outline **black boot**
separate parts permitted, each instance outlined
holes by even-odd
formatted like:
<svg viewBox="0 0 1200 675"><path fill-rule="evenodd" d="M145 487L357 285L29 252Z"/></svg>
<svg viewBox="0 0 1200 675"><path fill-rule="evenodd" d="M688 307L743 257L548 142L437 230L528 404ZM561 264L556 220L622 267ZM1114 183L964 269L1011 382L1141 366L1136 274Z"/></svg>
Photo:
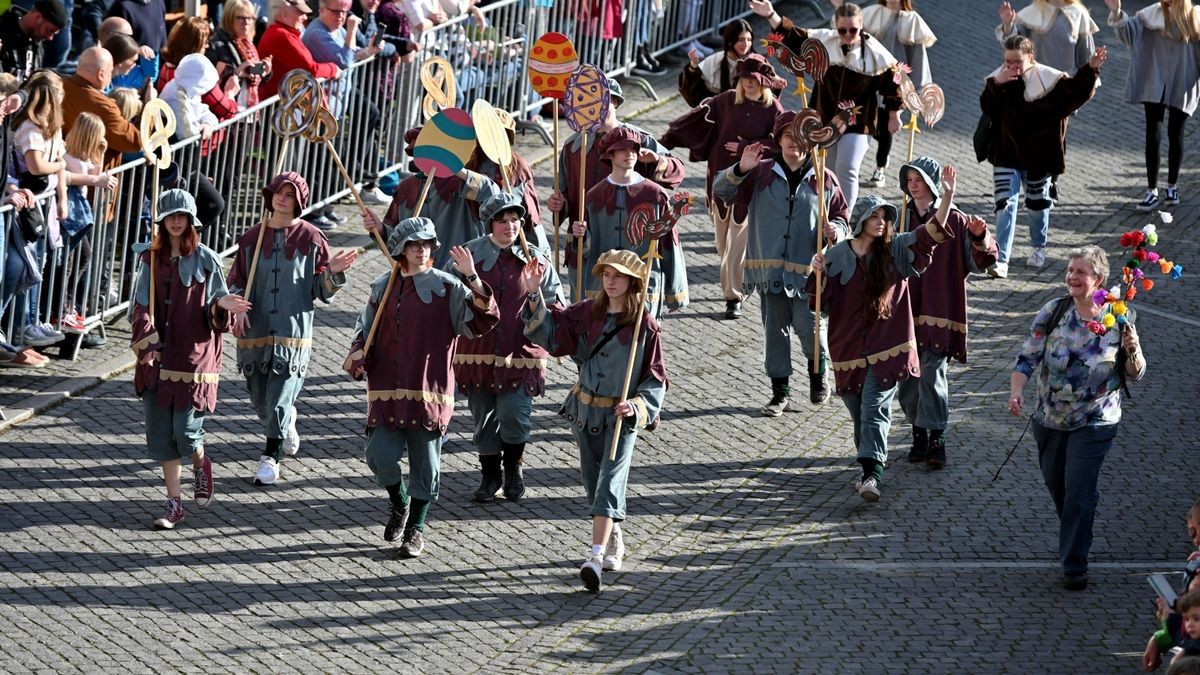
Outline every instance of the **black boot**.
<svg viewBox="0 0 1200 675"><path fill-rule="evenodd" d="M501 455L480 455L480 460L482 476L480 485L474 493L472 498L474 502L485 503L493 501L503 482L501 470Z"/></svg>
<svg viewBox="0 0 1200 675"><path fill-rule="evenodd" d="M827 376L824 359L822 361L819 373L813 374L813 362L810 358L807 362L810 385L810 401L814 404L821 404L827 401L830 397L830 393L827 381Z"/></svg>
<svg viewBox="0 0 1200 675"><path fill-rule="evenodd" d="M769 417L778 417L785 411L789 409L789 397L790 393L789 378L784 377L782 378L772 378L772 397L769 403L760 410L761 415Z"/></svg>
<svg viewBox="0 0 1200 675"><path fill-rule="evenodd" d="M665 73L665 68L661 62L653 54L648 44L644 44L642 47L643 55L647 63L656 70L663 70Z"/></svg>
<svg viewBox="0 0 1200 675"><path fill-rule="evenodd" d="M908 456L908 461L912 463L921 463L927 460L929 453L929 440L927 430L914 424L913 429L913 443Z"/></svg>
<svg viewBox="0 0 1200 675"><path fill-rule="evenodd" d="M928 454L927 460L928 466L932 469L940 469L946 464L946 453L944 437L944 430L933 429L929 431Z"/></svg>
<svg viewBox="0 0 1200 675"><path fill-rule="evenodd" d="M521 467L525 447L525 443L502 443L503 455L503 490L505 498L511 501L520 501L525 493L525 486L523 480Z"/></svg>

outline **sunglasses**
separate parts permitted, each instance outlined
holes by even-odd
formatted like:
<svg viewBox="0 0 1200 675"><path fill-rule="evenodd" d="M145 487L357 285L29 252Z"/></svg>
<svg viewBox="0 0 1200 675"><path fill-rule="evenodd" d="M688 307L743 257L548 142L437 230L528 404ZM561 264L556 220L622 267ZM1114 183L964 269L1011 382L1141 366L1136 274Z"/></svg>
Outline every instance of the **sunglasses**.
<svg viewBox="0 0 1200 675"><path fill-rule="evenodd" d="M845 28L847 27L838 27L837 32L841 35L855 35L859 33L859 28L853 27Z"/></svg>

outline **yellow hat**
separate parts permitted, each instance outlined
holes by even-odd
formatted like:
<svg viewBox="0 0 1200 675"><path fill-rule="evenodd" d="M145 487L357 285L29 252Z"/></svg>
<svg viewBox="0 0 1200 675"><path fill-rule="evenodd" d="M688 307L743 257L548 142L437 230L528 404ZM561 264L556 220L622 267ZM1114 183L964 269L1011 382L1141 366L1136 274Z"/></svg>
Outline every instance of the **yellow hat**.
<svg viewBox="0 0 1200 675"><path fill-rule="evenodd" d="M602 278L604 266L611 267L620 273L640 280L645 279L646 263L639 258L636 253L626 250L613 249L603 253L592 269L593 277Z"/></svg>

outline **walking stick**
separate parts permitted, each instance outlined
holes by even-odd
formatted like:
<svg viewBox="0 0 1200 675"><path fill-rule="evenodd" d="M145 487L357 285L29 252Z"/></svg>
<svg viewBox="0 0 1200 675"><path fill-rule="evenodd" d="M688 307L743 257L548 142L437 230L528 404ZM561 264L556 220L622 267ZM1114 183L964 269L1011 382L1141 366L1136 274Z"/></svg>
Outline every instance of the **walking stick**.
<svg viewBox="0 0 1200 675"><path fill-rule="evenodd" d="M584 221L586 212L585 202L587 189L587 138L590 133L598 138L610 108L610 89L607 77L596 66L584 65L572 74L566 84L565 113L568 125L581 136L579 184L578 221ZM576 272L577 302L586 298L583 287L583 235L577 238Z"/></svg>
<svg viewBox="0 0 1200 675"><path fill-rule="evenodd" d="M632 339L630 345L630 353L627 361L621 394L622 402L624 402L632 382L632 376L638 350L638 342L644 314L646 301L649 296L648 284L653 262L658 256L658 238L653 238L650 243L646 259L646 266L642 278L642 290L638 305L638 310L633 329ZM624 418L617 414L609 456L610 461L615 461L620 440L620 436Z"/></svg>
<svg viewBox="0 0 1200 675"><path fill-rule="evenodd" d="M453 175L459 172L474 151L476 140L471 118L466 112L456 108L447 108L435 114L419 133L414 145L414 162L419 170L428 176L411 217L419 217L437 174ZM378 329L382 315L399 271L399 262L393 262L388 282L382 295L363 349L365 361ZM390 251L384 246L385 255L390 255Z"/></svg>
<svg viewBox="0 0 1200 675"><path fill-rule="evenodd" d="M158 209L158 201L160 190L160 171L171 166L172 156L170 140L176 129L176 118L169 106L161 99L156 98L146 103L142 113L139 130L143 153L148 163L153 167L152 178L151 218L150 233L149 313L151 324L154 325L156 285L156 254L155 239L157 235Z"/></svg>
<svg viewBox="0 0 1200 675"><path fill-rule="evenodd" d="M535 91L540 95L551 99L553 116L553 183L555 191L565 195L565 190L560 190L559 175L559 120L558 101L565 95L568 76L580 67L578 55L571 41L566 35L556 32L547 32L536 40L529 52L528 67L530 81ZM553 211L554 230L553 257L556 273L560 268L559 211Z"/></svg>

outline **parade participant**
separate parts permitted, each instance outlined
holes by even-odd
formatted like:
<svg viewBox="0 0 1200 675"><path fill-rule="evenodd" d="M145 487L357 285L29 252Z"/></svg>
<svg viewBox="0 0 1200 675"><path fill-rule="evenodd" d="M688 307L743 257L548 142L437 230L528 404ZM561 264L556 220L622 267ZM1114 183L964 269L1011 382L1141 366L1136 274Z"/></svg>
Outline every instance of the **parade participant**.
<svg viewBox="0 0 1200 675"><path fill-rule="evenodd" d="M807 144L793 135L792 124L797 114L788 110L776 119L773 136L780 150L778 159L762 159L766 151L764 143L754 143L743 149L739 163L721 172L714 182L714 194L724 202L747 210L749 231L744 290L759 293L765 338L764 367L772 386L772 398L760 411L764 416L777 417L790 408L791 335L794 331L807 359L811 402L822 403L830 398L827 381L828 347L825 326L820 333L821 354L819 373L813 373L815 312L809 308L803 291L813 255L817 252L818 204L822 198L826 201L828 217L823 234L830 244L848 236L849 210L835 176L826 168L824 195L818 197L816 177Z"/></svg>
<svg viewBox="0 0 1200 675"><path fill-rule="evenodd" d="M1000 4L999 15L1002 23L994 31L1001 45L1013 36L1024 36L1032 41L1039 63L1072 75L1090 59L1095 49L1094 35L1099 29L1085 5L1077 0L1034 0L1018 13L1007 0Z"/></svg>
<svg viewBox="0 0 1200 675"><path fill-rule="evenodd" d="M1151 211L1160 206L1175 206L1181 203L1177 183L1183 156L1183 132L1187 119L1195 113L1200 96L1200 56L1197 52L1197 44L1200 40L1200 9L1187 0L1164 0L1149 5L1132 16L1123 13L1121 0L1104 0L1110 11L1108 22L1121 42L1130 48L1131 56L1125 91L1127 103L1144 105L1146 119L1145 150L1148 189L1145 196L1137 205L1138 210ZM1167 115L1168 160L1167 186L1161 200L1157 189L1160 164L1161 129L1164 115Z"/></svg>
<svg viewBox="0 0 1200 675"><path fill-rule="evenodd" d="M509 193L499 193L480 206L482 221L491 234L469 241L464 247L471 255L480 278L492 289L499 308L500 321L495 329L477 338L460 340L453 360L456 383L468 395L468 405L474 420L473 442L478 450L482 473L481 484L472 497L479 503L491 502L502 486L506 500L518 501L524 496L525 490L521 469L525 449L532 433L532 398L545 394L547 351L526 338L520 315L525 299L522 270L530 261L517 238L527 213L520 197ZM564 302L557 273L549 268L542 279L541 295L558 307ZM550 264L546 251L531 245L529 251L534 259Z"/></svg>
<svg viewBox="0 0 1200 675"><path fill-rule="evenodd" d="M738 82L734 76L739 60L754 52L754 35L750 24L743 19L735 19L722 30L722 38L724 50L713 53L702 59L699 51L693 50L688 53L689 63L681 72L679 78L679 91L689 106L697 106L706 98L733 89Z"/></svg>
<svg viewBox="0 0 1200 675"><path fill-rule="evenodd" d="M720 283L726 304L725 319L740 319L748 228L746 207L724 203L713 192L714 178L721 171L737 163L739 154L747 144L768 140L776 120L783 110L772 89L784 85L764 56L752 53L739 61L735 73L737 82L734 89L714 96L672 122L662 140L668 148L685 147L689 149L692 161L707 161L706 193L714 226L716 247L720 260Z"/></svg>
<svg viewBox="0 0 1200 675"><path fill-rule="evenodd" d="M597 144L600 161L611 168L609 176L588 191L585 201L587 221L573 221L567 250L569 259L575 258L574 248L579 237L583 238L585 268L593 268L603 253L611 249L628 249L644 257L649 249L650 241L648 237L636 243L630 242L626 228L629 220L637 210L649 210L656 217L663 217L670 208L670 198L665 189L635 171L641 152L641 134L627 127L619 127L606 133ZM689 304L687 275L682 246L677 230L673 229L660 240L659 257L652 261L648 291L646 295L647 309L656 319L660 319L665 308L673 313ZM593 275L585 280L586 297L598 297L604 292L601 278Z"/></svg>
<svg viewBox="0 0 1200 675"><path fill-rule="evenodd" d="M427 218L406 218L393 227L388 240L391 257L400 264L372 282L369 300L358 317L349 353L342 367L357 380L368 376L365 459L379 485L387 489L391 510L382 537L393 542L402 530L400 556L416 557L423 551L427 513L439 490L442 440L453 412L455 380L451 362L459 337L476 338L490 331L499 322L499 310L490 288L479 278L470 252L460 246L451 250L455 270L466 278L465 285L458 277L433 268L433 254L440 245L432 222ZM383 312L371 350L364 354L364 346L378 311ZM382 297L393 272L401 275L387 299ZM406 485L400 460L409 456L410 476Z"/></svg>
<svg viewBox="0 0 1200 675"><path fill-rule="evenodd" d="M876 132L878 119L886 117L886 132L894 135L900 127L899 113L902 103L899 94L896 59L880 42L876 36L864 32L864 14L856 4L843 4L835 10L835 29L803 29L776 13L770 0L749 0L753 12L768 19L772 29L782 32L784 45L799 55L804 40L810 37L822 42L829 56L829 66L822 80L816 83L813 93L813 105L827 125L833 123L836 116L846 129L832 152L833 169L848 203L855 204L859 189L859 170L869 145L869 137Z"/></svg>
<svg viewBox="0 0 1200 675"><path fill-rule="evenodd" d="M921 373L906 280L925 271L938 244L954 235L942 225L948 216L955 188L955 172L947 166L942 182L942 202L935 217L913 231L897 234L893 230L898 213L896 207L873 195L861 198L854 208L852 239L842 241L814 257L813 266L821 266L821 306L829 308L829 344L836 389L849 410L854 426L854 440L862 473L854 488L864 501L878 501L888 449L887 443L891 422L891 405L899 382ZM810 304L816 301L817 286L815 274L807 282ZM986 225L980 220L972 224L972 232L978 236Z"/></svg>
<svg viewBox="0 0 1200 675"><path fill-rule="evenodd" d="M641 151L635 168L636 172L667 190L672 190L682 184L685 174L683 162L674 155L648 132L641 128L618 119L617 111L624 101L622 88L615 79L610 79L610 106L602 124L602 132L589 137L586 159L586 177L583 181L584 191L589 190L610 175L610 168L601 162L601 157L598 151L599 141L605 133L619 127L631 129L640 135ZM565 139L559 157L559 183L547 201L548 208L559 216L559 223L569 223L578 218L580 187L580 150L583 137L577 131ZM569 268L574 269L576 258L568 256L565 262ZM563 280L570 280L571 274L563 275Z"/></svg>
<svg viewBox="0 0 1200 675"><path fill-rule="evenodd" d="M932 81L927 51L936 42L937 38L924 20L914 9L912 0L877 0L876 4L862 6L862 30L877 40L889 53L909 66L908 77L918 90ZM874 137L877 142L876 169L864 184L871 187L882 187L886 181L886 173L894 136L888 129L888 112L885 106L880 106L877 114ZM843 0L831 0L835 8L842 6Z"/></svg>
<svg viewBox="0 0 1200 675"><path fill-rule="evenodd" d="M190 457L193 465L195 506L208 509L214 498L213 464L204 447L204 420L216 407L222 355L222 335L228 328L230 314L250 310L250 303L227 291L220 256L200 243L195 202L189 193L176 189L163 192L158 198L158 232L148 246L139 245L141 266L130 306L131 336L130 345L137 359L134 381L136 394L143 400L144 422L148 457L161 463L168 499L164 514L154 521L154 529L172 529L185 518L181 492L181 459ZM154 301L151 309L151 266L153 262Z"/></svg>
<svg viewBox="0 0 1200 675"><path fill-rule="evenodd" d="M569 356L579 365L579 381L574 385L559 411L569 422L579 448L581 473L592 520L591 544L579 575L588 591L600 591L603 570L618 571L622 568L626 542L620 524L626 518L626 490L635 442L640 428L656 429L668 385L659 325L648 312L644 317L635 343L632 326L645 305L640 296L646 265L634 252L611 250L604 253L592 269L592 275L602 280L604 294L564 308L546 305L548 299L541 294L547 267L541 263L526 265L523 277L528 299L522 314L527 337L557 356ZM623 425L615 459L610 456L617 415L629 420ZM631 349L636 352L629 391L621 391Z"/></svg>
<svg viewBox="0 0 1200 675"><path fill-rule="evenodd" d="M358 251L348 249L332 255L324 233L298 216L307 209L310 191L304 177L289 171L275 176L262 191L267 218L245 232L239 240L228 282L232 292L242 293L249 284L251 297L257 298L253 313L235 315L232 330L237 340L237 367L245 378L251 401L264 427L266 439L254 478L254 485L273 485L280 479L283 455L295 455L299 448L296 402L304 384L312 348L314 305L317 300L328 303L345 283L345 272L353 265ZM255 265L253 260L263 227L260 257ZM254 280L248 280L253 267Z"/></svg>
<svg viewBox="0 0 1200 675"><path fill-rule="evenodd" d="M990 276L1003 278L1007 276L1019 198L1024 190L1026 207L1029 213L1032 251L1027 261L1028 266L1039 268L1045 264L1050 211L1055 202L1054 177L1065 171L1065 131L1068 117L1090 99L1094 92L1100 69L1107 57L1107 49L1102 46L1095 51L1087 63L1072 76L1036 62L1032 41L1024 37L1012 37L1004 43L1004 64L987 77L980 99L981 110L991 119L992 130L987 159L993 165L998 261L988 271Z"/></svg>
<svg viewBox="0 0 1200 675"><path fill-rule="evenodd" d="M1059 310L1060 297L1044 305L1035 317L1011 375L1008 409L1012 416L1024 415L1023 389L1031 378L1036 380L1037 405L1032 417L1032 432L1037 443L1042 474L1060 521L1059 554L1065 589L1082 591L1087 585L1088 556L1099 495L1098 482L1103 461L1114 440L1122 415L1122 384L1126 379L1139 380L1145 375L1146 363L1134 323L1133 309L1127 310L1125 328L1096 335L1086 324L1104 319L1113 305L1094 305L1094 292L1104 288L1110 267L1106 253L1096 245L1070 251L1065 279L1070 300Z"/></svg>
<svg viewBox="0 0 1200 675"><path fill-rule="evenodd" d="M920 275L909 280L908 285L919 353L920 375L901 382L897 396L908 421L913 427L913 444L907 458L911 463L926 462L930 468L941 468L946 462L945 432L949 419L949 398L948 365L951 358L966 364L968 319L966 279L970 273L981 273L996 262L997 246L984 223L971 225L978 218L966 216L952 204L943 225L959 244L936 247L929 266ZM941 164L931 157L919 157L900 168L899 182L910 199L908 221L915 230L928 222L942 205ZM982 232L978 237L971 229Z"/></svg>

